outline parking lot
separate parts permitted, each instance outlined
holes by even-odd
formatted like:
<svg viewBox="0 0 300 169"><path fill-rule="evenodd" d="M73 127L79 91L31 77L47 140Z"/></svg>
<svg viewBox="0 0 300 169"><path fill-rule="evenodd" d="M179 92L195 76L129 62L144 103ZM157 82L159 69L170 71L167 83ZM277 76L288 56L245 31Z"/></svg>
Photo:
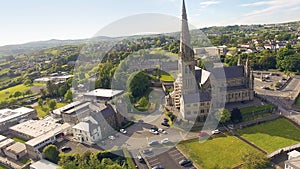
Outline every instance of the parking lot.
<svg viewBox="0 0 300 169"><path fill-rule="evenodd" d="M149 155L145 156L146 159L151 168L155 166L159 166L160 165L166 169L181 169L185 168L192 169L197 169L193 165L189 167L184 167L179 164L179 160L180 161L187 158L178 150L178 149L174 147L160 154L153 156ZM156 154L155 152L153 155Z"/></svg>

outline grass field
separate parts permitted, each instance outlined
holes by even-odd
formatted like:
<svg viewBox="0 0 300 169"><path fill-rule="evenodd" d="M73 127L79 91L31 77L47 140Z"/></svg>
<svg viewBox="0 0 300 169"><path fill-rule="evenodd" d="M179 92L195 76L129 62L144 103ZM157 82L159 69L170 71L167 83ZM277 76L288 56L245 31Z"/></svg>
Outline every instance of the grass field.
<svg viewBox="0 0 300 169"><path fill-rule="evenodd" d="M23 143L27 142L26 141L16 137L13 137L12 139L17 142Z"/></svg>
<svg viewBox="0 0 300 169"><path fill-rule="evenodd" d="M169 74L170 73L162 72L160 75L160 80L164 82L174 82L174 77Z"/></svg>
<svg viewBox="0 0 300 169"><path fill-rule="evenodd" d="M240 109L242 115L245 115L250 113L255 112L266 110L273 108L274 108L274 106L270 104L265 104L267 105L257 106L251 106L243 108Z"/></svg>
<svg viewBox="0 0 300 169"><path fill-rule="evenodd" d="M225 137L220 137L214 138L203 143L200 143L198 139L185 142L179 144L178 147L181 150L195 163L199 165L203 168L213 168L214 166L218 166L221 168L229 167L231 168L242 164L242 160L241 158L244 153L251 151L257 151L252 147L233 136L228 136L222 135Z"/></svg>
<svg viewBox="0 0 300 169"><path fill-rule="evenodd" d="M1 164L0 165L0 169L9 169Z"/></svg>
<svg viewBox="0 0 300 169"><path fill-rule="evenodd" d="M34 83L33 86L26 86L22 84L12 87L5 89L0 91L0 102L4 100L10 99L9 98L10 95L15 93L17 91L24 92L30 89L35 86L42 86L45 84L39 83Z"/></svg>
<svg viewBox="0 0 300 169"><path fill-rule="evenodd" d="M40 119L41 118L42 118L48 115L49 113L49 109L48 105L43 105L43 107L37 106L33 108L37 111L37 114ZM64 102L59 102L58 104L57 102L56 108L59 108L64 106L68 103Z"/></svg>
<svg viewBox="0 0 300 169"><path fill-rule="evenodd" d="M299 94L296 99L294 104L298 106L300 106L300 94Z"/></svg>
<svg viewBox="0 0 300 169"><path fill-rule="evenodd" d="M282 118L273 121L264 123L254 126L243 129L238 131L238 132L241 136L254 144L269 153L270 153L278 149L298 143L300 140L300 129L298 128L287 120Z"/></svg>

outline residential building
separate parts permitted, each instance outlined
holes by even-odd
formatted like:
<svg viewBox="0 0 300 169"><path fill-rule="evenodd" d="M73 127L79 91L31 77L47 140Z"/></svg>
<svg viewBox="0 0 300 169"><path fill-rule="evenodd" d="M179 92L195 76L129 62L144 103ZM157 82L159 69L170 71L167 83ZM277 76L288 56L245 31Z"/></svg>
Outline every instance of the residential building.
<svg viewBox="0 0 300 169"><path fill-rule="evenodd" d="M0 131L5 131L9 129L9 127L10 127L19 123L23 121L29 120L35 118L36 116L37 115L35 110L30 108L22 107L12 110L13 109L4 109L0 110Z"/></svg>
<svg viewBox="0 0 300 169"><path fill-rule="evenodd" d="M6 156L11 158L15 160L18 160L25 156L27 153L26 149L25 144L19 142L15 142L15 143L5 149L4 152Z"/></svg>
<svg viewBox="0 0 300 169"><path fill-rule="evenodd" d="M286 154L288 155L288 161L287 159L284 163L285 165L285 169L300 169L300 152L299 152L295 150L292 151Z"/></svg>
<svg viewBox="0 0 300 169"><path fill-rule="evenodd" d="M59 166L47 160L43 159L42 159L38 161L33 163L30 165L30 169L59 169Z"/></svg>
<svg viewBox="0 0 300 169"><path fill-rule="evenodd" d="M126 118L119 113L117 111L114 106L109 104L105 104L105 108L97 112L91 113L90 116L83 118L79 123L72 127L73 135L76 140L83 143L92 144L110 135L118 128L125 124L126 120Z"/></svg>

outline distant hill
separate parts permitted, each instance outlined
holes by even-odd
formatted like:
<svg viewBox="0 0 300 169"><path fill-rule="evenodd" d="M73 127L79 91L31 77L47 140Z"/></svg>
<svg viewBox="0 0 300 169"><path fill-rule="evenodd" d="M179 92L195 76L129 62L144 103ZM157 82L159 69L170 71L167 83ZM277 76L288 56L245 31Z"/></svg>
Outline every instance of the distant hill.
<svg viewBox="0 0 300 169"><path fill-rule="evenodd" d="M54 39L46 41L41 41L25 43L26 44L14 45L0 46L0 58L4 56L15 55L21 54L24 53L29 53L34 51L48 48L61 46L66 45L74 45L84 43L91 41L105 41L115 39L117 38L112 38L103 36L99 36L91 39L87 39L67 40L60 40ZM297 22L280 23L274 24L270 24L248 25L244 25L222 26L217 26L198 29L202 31L206 34L222 34L228 32L232 32L232 30L238 30L242 31L253 30L259 30L267 27L278 28L284 28L288 27L298 31L300 34L300 21L295 21ZM168 34L171 35L179 36L179 31L175 33ZM140 36L138 36L132 36L132 38L136 38Z"/></svg>
<svg viewBox="0 0 300 169"><path fill-rule="evenodd" d="M24 53L29 53L38 50L61 46L68 45L74 45L84 43L91 41L102 41L111 39L112 38L101 36L99 37L97 37L89 39L85 39L69 40L60 40L54 39L46 41L41 41L31 42L23 44L13 45L0 46L0 58L4 56L15 55L21 54Z"/></svg>

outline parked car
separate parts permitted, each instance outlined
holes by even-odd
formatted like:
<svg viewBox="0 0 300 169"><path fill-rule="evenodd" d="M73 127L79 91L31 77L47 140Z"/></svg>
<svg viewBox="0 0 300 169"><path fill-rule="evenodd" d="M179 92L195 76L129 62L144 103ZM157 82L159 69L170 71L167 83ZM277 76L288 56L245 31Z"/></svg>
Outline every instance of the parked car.
<svg viewBox="0 0 300 169"><path fill-rule="evenodd" d="M163 122L168 122L170 120L166 118L162 119L165 121Z"/></svg>
<svg viewBox="0 0 300 169"><path fill-rule="evenodd" d="M267 86L262 86L262 89L270 90L271 89Z"/></svg>
<svg viewBox="0 0 300 169"><path fill-rule="evenodd" d="M160 128L159 127L158 132L165 134L166 134L166 131L164 129Z"/></svg>
<svg viewBox="0 0 300 169"><path fill-rule="evenodd" d="M137 155L137 157L139 161L139 162L143 163L144 161L144 160L141 155Z"/></svg>
<svg viewBox="0 0 300 169"><path fill-rule="evenodd" d="M158 128L156 127L151 127L151 130L158 131Z"/></svg>
<svg viewBox="0 0 300 169"><path fill-rule="evenodd" d="M128 132L124 129L120 129L120 132L124 134L126 134Z"/></svg>
<svg viewBox="0 0 300 169"><path fill-rule="evenodd" d="M151 169L165 169L160 165L159 166L155 166Z"/></svg>
<svg viewBox="0 0 300 169"><path fill-rule="evenodd" d="M164 138L166 139L161 140L161 144L165 144L169 143L169 142L168 138Z"/></svg>
<svg viewBox="0 0 300 169"><path fill-rule="evenodd" d="M216 129L212 131L212 134L219 134L220 132L220 130L218 129Z"/></svg>
<svg viewBox="0 0 300 169"><path fill-rule="evenodd" d="M113 140L115 140L115 136L108 136L108 139Z"/></svg>
<svg viewBox="0 0 300 169"><path fill-rule="evenodd" d="M152 149L146 149L142 151L143 154L147 154L152 153Z"/></svg>
<svg viewBox="0 0 300 169"><path fill-rule="evenodd" d="M156 140L152 140L154 141L151 141L147 144L150 146L156 145L160 143Z"/></svg>
<svg viewBox="0 0 300 169"><path fill-rule="evenodd" d="M171 127L170 126L167 122L163 122L163 123L160 124L167 127Z"/></svg>
<svg viewBox="0 0 300 169"><path fill-rule="evenodd" d="M187 159L182 159L184 160L179 161L179 163L182 167L183 166L187 164L192 162L191 161Z"/></svg>
<svg viewBox="0 0 300 169"><path fill-rule="evenodd" d="M63 152L67 152L72 150L71 147L67 146L65 146L61 148L62 153Z"/></svg>
<svg viewBox="0 0 300 169"><path fill-rule="evenodd" d="M158 131L151 129L148 131L153 134L158 135L160 133Z"/></svg>

